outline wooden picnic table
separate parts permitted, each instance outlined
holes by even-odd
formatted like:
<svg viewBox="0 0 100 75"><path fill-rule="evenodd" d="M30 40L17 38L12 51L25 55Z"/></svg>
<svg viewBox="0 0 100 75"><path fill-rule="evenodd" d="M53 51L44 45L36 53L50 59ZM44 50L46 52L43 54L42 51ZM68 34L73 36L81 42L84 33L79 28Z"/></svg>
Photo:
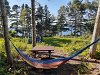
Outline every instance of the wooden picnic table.
<svg viewBox="0 0 100 75"><path fill-rule="evenodd" d="M36 56L39 52L48 53L49 54L49 58L51 58L51 53L54 52L54 47L52 46L41 46L37 47L37 46L31 49L31 51L35 53L35 58Z"/></svg>

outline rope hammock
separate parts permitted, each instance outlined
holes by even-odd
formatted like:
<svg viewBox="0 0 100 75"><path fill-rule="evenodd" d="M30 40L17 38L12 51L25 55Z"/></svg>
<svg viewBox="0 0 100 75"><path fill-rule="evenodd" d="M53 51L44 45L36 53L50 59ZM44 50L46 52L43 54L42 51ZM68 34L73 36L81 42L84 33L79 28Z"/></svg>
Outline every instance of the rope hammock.
<svg viewBox="0 0 100 75"><path fill-rule="evenodd" d="M45 69L56 68L62 64L63 64L67 61L70 60L84 51L92 45L96 43L100 40L100 38L96 40L90 44L80 50L68 57L61 57L53 59L43 60L39 60L35 58L30 57L17 48L12 41L10 41L16 50L23 59L25 61L30 65L36 68L41 68Z"/></svg>

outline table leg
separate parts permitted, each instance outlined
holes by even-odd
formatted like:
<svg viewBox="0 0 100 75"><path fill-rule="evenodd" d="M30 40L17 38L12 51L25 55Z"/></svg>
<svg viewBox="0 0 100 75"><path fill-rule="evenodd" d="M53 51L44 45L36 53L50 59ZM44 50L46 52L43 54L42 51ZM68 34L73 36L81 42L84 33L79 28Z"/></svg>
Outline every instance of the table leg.
<svg viewBox="0 0 100 75"><path fill-rule="evenodd" d="M51 58L51 51L49 51L49 58Z"/></svg>
<svg viewBox="0 0 100 75"><path fill-rule="evenodd" d="M38 52L34 51L34 56L36 59L36 53Z"/></svg>

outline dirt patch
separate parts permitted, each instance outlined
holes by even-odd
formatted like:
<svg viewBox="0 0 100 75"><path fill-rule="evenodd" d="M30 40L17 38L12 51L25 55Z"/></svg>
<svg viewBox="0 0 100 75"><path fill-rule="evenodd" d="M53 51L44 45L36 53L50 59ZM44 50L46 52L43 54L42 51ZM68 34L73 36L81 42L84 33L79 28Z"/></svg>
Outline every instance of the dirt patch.
<svg viewBox="0 0 100 75"><path fill-rule="evenodd" d="M84 57L78 56L74 58L73 59L68 61L64 64L59 66L58 68L54 69L48 69L50 70L42 69L37 69L32 67L26 63L25 62L19 63L17 61L15 70L21 70L21 74L19 71L18 75L100 75L100 60L94 59L89 59L91 58L85 59ZM60 52L55 54L58 54L58 57L62 55L62 52ZM63 55L67 57L68 55L67 54Z"/></svg>

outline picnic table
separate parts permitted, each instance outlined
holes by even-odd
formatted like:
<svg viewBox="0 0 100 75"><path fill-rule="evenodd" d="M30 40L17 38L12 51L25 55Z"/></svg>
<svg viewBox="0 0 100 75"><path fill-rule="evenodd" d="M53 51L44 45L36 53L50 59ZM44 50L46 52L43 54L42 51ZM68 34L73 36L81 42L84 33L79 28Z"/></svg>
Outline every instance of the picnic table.
<svg viewBox="0 0 100 75"><path fill-rule="evenodd" d="M39 55L39 52L46 53L47 53L49 54L49 58L51 58L51 53L54 52L54 47L52 46L41 46L37 47L37 46L31 49L31 51L35 53L35 58L38 53Z"/></svg>

